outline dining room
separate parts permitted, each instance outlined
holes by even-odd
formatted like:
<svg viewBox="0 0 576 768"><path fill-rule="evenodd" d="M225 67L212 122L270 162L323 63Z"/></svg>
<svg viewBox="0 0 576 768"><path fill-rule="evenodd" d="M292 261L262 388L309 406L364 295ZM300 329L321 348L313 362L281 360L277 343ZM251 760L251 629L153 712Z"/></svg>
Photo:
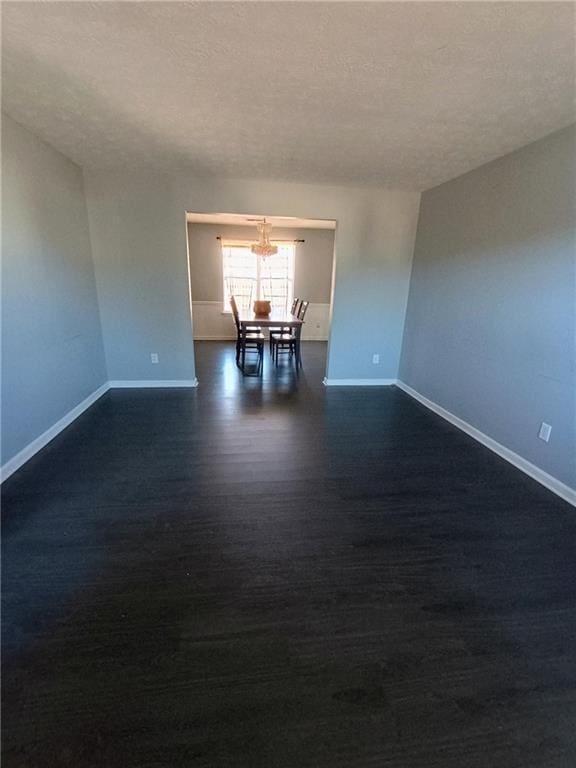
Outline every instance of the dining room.
<svg viewBox="0 0 576 768"><path fill-rule="evenodd" d="M193 334L197 361L220 358L229 375L232 360L234 374L240 380L254 378L280 384L287 378L296 379L304 370L307 358L314 361L314 369L322 359L319 382L324 374L330 322L334 265L335 220L257 215L187 213L187 237Z"/></svg>

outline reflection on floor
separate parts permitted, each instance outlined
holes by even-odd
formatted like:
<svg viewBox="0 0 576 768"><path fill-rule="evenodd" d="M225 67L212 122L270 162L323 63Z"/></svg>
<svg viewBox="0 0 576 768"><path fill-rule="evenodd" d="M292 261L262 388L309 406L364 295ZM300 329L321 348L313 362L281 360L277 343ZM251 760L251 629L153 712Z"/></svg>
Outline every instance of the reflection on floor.
<svg viewBox="0 0 576 768"><path fill-rule="evenodd" d="M198 390L113 390L4 484L4 604L3 749L6 768L142 768L146 767L337 768L388 766L395 768L558 768L576 764L576 681L575 520L572 508L395 388L323 388L325 344L305 344L303 374L266 364L263 379L244 379L234 365L233 344L199 343L197 349Z"/></svg>
<svg viewBox="0 0 576 768"><path fill-rule="evenodd" d="M273 361L266 346L264 354L263 371L261 375L248 375L243 377L235 362L234 351L234 344L230 342L202 342L195 343L196 373L199 381L208 383L213 394L219 397L223 395L244 397L260 391L270 394L301 391L303 399L312 389L322 393L324 388L322 383L325 376L327 342L303 342L302 349L303 368L297 373L294 361L287 355L281 356L277 366ZM256 370L256 354L247 357L246 370L247 374L254 374ZM217 390L213 387L216 379L218 384Z"/></svg>

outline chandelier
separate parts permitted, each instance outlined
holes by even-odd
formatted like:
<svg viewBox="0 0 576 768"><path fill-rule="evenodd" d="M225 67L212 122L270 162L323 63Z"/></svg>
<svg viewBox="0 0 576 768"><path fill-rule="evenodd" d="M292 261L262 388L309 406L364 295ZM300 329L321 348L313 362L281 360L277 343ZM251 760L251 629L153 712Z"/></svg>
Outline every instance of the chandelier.
<svg viewBox="0 0 576 768"><path fill-rule="evenodd" d="M258 238L259 236L258 242L251 245L251 252L262 257L267 257L276 254L278 251L278 247L270 242L270 233L273 226L264 219L257 224Z"/></svg>

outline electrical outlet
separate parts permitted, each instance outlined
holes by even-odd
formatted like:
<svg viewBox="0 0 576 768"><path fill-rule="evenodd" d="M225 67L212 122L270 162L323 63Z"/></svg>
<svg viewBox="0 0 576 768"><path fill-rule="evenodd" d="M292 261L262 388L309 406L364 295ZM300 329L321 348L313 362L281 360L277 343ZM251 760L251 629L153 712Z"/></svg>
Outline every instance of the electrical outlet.
<svg viewBox="0 0 576 768"><path fill-rule="evenodd" d="M373 354L372 361L373 364L376 365L380 363L380 358L379 354Z"/></svg>
<svg viewBox="0 0 576 768"><path fill-rule="evenodd" d="M158 364L159 362L159 357L157 353L151 353L150 357L151 359L151 363L154 364Z"/></svg>
<svg viewBox="0 0 576 768"><path fill-rule="evenodd" d="M550 438L552 427L548 424L542 421L538 436L538 437L545 442L548 442Z"/></svg>

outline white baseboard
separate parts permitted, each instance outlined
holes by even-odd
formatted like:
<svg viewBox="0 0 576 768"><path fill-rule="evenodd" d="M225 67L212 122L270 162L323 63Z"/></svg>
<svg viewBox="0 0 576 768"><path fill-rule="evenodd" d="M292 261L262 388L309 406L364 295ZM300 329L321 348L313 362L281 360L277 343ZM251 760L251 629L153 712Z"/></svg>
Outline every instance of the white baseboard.
<svg viewBox="0 0 576 768"><path fill-rule="evenodd" d="M142 380L109 381L105 383L72 409L52 426L4 464L0 469L0 483L7 479L76 419L110 389L119 388L189 388L198 386L198 379L189 380L168 380L164 381L154 380L150 381Z"/></svg>
<svg viewBox="0 0 576 768"><path fill-rule="evenodd" d="M194 341L236 341L236 335L231 336L231 335L226 336L224 335L216 336L200 335L194 334Z"/></svg>
<svg viewBox="0 0 576 768"><path fill-rule="evenodd" d="M397 386L413 398L488 448L563 499L572 505L576 507L576 490L567 485L501 444L471 425L421 394L398 379Z"/></svg>
<svg viewBox="0 0 576 768"><path fill-rule="evenodd" d="M108 382L109 388L113 389L120 388L194 388L198 386L198 380L195 378L191 380L116 380Z"/></svg>
<svg viewBox="0 0 576 768"><path fill-rule="evenodd" d="M388 379L330 379L325 377L322 382L326 386L349 386L353 387L360 386L391 386L396 384L397 380L392 378Z"/></svg>
<svg viewBox="0 0 576 768"><path fill-rule="evenodd" d="M102 385L66 414L47 430L34 440L18 453L4 464L0 469L0 482L3 482L15 472L53 439L109 390L110 386L109 381Z"/></svg>

